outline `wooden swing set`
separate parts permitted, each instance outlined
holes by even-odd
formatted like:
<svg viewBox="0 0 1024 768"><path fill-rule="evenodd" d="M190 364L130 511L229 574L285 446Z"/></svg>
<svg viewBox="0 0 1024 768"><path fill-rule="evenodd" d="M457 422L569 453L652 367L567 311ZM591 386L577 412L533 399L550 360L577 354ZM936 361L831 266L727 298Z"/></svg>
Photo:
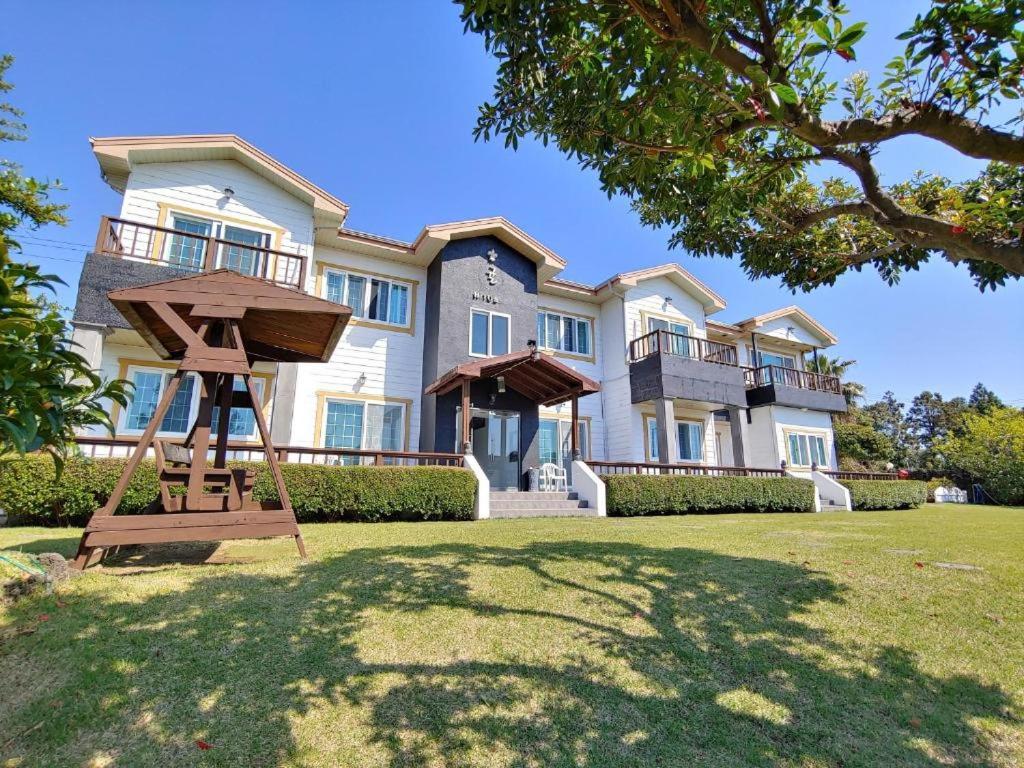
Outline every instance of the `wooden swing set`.
<svg viewBox="0 0 1024 768"><path fill-rule="evenodd" d="M82 536L73 566L84 570L97 553L121 545L293 536L303 559L305 549L252 376L253 362L327 362L351 314L351 308L228 270L220 270L108 293L108 298L162 359L180 360L106 505L95 511ZM263 451L277 491L277 501L253 500L254 471L226 467L232 408L252 410ZM197 375L200 388L199 413L181 445L155 437L188 374ZM157 463L159 494L140 515L114 515L136 470L152 446ZM219 411L215 434L213 427L215 406Z"/></svg>

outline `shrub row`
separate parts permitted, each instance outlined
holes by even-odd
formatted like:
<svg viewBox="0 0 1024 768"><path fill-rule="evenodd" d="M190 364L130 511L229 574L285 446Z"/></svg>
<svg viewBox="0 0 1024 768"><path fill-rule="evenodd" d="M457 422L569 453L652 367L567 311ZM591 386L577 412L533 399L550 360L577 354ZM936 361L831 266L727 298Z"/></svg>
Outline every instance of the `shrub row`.
<svg viewBox="0 0 1024 768"><path fill-rule="evenodd" d="M840 482L850 491L852 505L855 510L882 510L915 508L925 503L927 496L927 485L924 481L906 480L845 480Z"/></svg>
<svg viewBox="0 0 1024 768"><path fill-rule="evenodd" d="M720 477L651 475L604 476L608 514L621 516L737 512L814 512L814 484L809 480L789 478Z"/></svg>
<svg viewBox="0 0 1024 768"><path fill-rule="evenodd" d="M444 467L349 467L284 464L281 471L299 522L471 519L477 483L469 470ZM46 456L30 456L0 463L0 507L7 511L11 524L55 526L84 525L93 511L107 501L127 460L123 459L71 460L57 482L52 461ZM157 494L158 487L154 462L147 460L140 465L119 507L119 514L139 513ZM235 462L230 465L255 469L254 498L262 501L275 500L278 496L267 464Z"/></svg>

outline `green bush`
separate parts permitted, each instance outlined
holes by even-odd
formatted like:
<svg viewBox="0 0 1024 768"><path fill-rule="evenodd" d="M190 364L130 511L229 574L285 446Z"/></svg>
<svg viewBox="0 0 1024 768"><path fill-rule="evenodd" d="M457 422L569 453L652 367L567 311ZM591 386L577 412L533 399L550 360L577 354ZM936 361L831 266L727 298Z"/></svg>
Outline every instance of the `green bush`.
<svg viewBox="0 0 1024 768"><path fill-rule="evenodd" d="M284 464L281 469L299 522L471 519L477 483L469 470L444 467L348 467ZM46 456L29 456L0 464L0 507L7 511L11 524L59 526L84 525L94 510L107 501L127 460L123 459L69 460L59 481L55 481L53 462ZM154 462L147 459L139 466L118 509L119 514L138 514L159 493ZM269 469L265 463L232 462L231 466L251 468L257 471L253 497L261 501L276 500L277 495Z"/></svg>
<svg viewBox="0 0 1024 768"><path fill-rule="evenodd" d="M908 480L844 480L840 481L850 492L853 510L884 510L916 508L927 500L927 485L924 481Z"/></svg>
<svg viewBox="0 0 1024 768"><path fill-rule="evenodd" d="M718 477L659 475L624 475L603 477L607 490L607 508L610 515L627 516L669 514L737 512L814 512L814 489L812 481L794 478Z"/></svg>

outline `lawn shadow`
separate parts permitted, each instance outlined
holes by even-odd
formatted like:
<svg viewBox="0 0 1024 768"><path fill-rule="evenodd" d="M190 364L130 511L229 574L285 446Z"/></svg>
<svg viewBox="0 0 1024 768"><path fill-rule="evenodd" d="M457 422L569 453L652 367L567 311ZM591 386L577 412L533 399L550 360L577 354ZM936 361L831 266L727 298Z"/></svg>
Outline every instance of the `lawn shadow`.
<svg viewBox="0 0 1024 768"><path fill-rule="evenodd" d="M814 605L842 601L842 588L823 574L784 562L734 557L688 548L662 549L619 543L557 542L505 548L459 544L365 548L296 567L285 575L219 571L196 578L182 591L155 590L141 603L109 590L106 602L77 601L35 634L0 648L0 686L13 664L41 653L62 671L55 686L24 694L16 707L0 715L0 732L16 734L42 720L44 724L16 741L0 758L28 753L49 764L85 764L89 759L112 757L117 765L243 765L532 766L741 765L919 766L996 764L996 757L975 723L978 717L1015 725L1007 693L966 676L935 677L922 672L917 659L897 647L881 648L859 664L845 643L801 620ZM19 622L30 622L40 606L21 604L13 609ZM521 579L524 595L493 588L501 580ZM199 752L197 738L215 746Z"/></svg>

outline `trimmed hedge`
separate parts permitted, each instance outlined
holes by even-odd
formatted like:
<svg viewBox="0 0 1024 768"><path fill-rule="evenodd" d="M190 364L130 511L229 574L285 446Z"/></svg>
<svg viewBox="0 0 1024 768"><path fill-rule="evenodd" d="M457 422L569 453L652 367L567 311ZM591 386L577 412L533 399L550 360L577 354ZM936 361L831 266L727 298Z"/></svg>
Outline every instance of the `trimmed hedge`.
<svg viewBox="0 0 1024 768"><path fill-rule="evenodd" d="M471 519L476 488L475 478L467 469L444 467L413 467L335 466L282 464L282 472L299 522ZM93 511L108 500L127 459L69 460L59 482L55 482L53 462L47 456L30 456L0 463L0 508L7 510L10 524L54 526L84 525ZM119 514L138 514L158 493L154 461L146 460L139 466L119 507ZM275 500L278 496L267 464L259 462L230 462L230 466L252 468L257 472L253 495L259 501Z"/></svg>
<svg viewBox="0 0 1024 768"><path fill-rule="evenodd" d="M814 491L813 481L794 478L718 477L657 475L604 476L608 514L621 516L739 512L814 512Z"/></svg>
<svg viewBox="0 0 1024 768"><path fill-rule="evenodd" d="M927 485L924 481L906 480L844 480L840 483L850 491L852 505L854 510L887 510L916 508L925 503L927 499Z"/></svg>

